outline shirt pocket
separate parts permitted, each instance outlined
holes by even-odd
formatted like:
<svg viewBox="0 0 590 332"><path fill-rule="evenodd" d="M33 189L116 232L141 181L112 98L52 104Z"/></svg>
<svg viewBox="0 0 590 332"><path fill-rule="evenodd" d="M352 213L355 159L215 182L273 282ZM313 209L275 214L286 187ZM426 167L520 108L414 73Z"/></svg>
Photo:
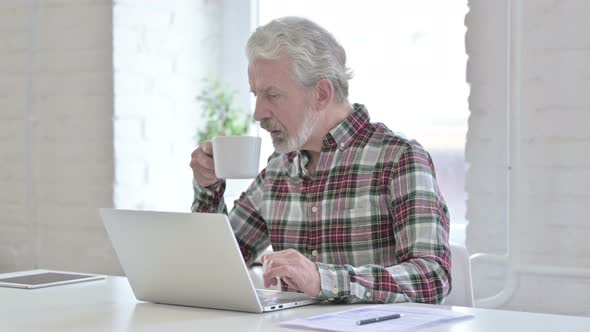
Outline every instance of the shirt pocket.
<svg viewBox="0 0 590 332"><path fill-rule="evenodd" d="M390 237L390 231L385 220L388 216L383 216L377 207L367 206L363 207L359 207L343 209L334 213L335 218L332 221L331 241L335 250L336 263L357 265L374 264L380 260L380 253L386 240Z"/></svg>
<svg viewBox="0 0 590 332"><path fill-rule="evenodd" d="M367 250L371 248L375 240L374 237L375 230L373 229L381 223L375 215L379 212L369 207L362 207L360 208L353 208L344 210L343 213L344 219L348 220L349 227L349 240L353 248L357 250Z"/></svg>

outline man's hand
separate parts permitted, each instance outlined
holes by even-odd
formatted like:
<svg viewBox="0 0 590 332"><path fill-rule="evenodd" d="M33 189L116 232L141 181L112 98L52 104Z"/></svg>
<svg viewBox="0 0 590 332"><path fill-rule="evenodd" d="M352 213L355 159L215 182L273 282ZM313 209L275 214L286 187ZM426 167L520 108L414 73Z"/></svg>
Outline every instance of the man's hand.
<svg viewBox="0 0 590 332"><path fill-rule="evenodd" d="M266 288L276 285L278 276L289 285L289 287L302 292L311 297L317 297L321 289L321 283L319 271L317 265L294 249L288 249L286 250L267 254L261 257L261 261L263 265L263 274L264 284Z"/></svg>
<svg viewBox="0 0 590 332"><path fill-rule="evenodd" d="M190 166L193 171L193 175L196 181L200 186L205 187L209 186L221 180L215 176L214 166L213 151L211 140L206 142L202 142L198 148L192 152Z"/></svg>

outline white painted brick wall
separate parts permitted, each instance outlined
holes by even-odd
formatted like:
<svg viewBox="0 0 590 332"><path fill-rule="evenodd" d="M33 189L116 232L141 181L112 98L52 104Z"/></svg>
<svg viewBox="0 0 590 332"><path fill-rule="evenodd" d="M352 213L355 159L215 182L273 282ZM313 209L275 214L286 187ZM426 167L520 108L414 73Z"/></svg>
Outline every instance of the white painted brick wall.
<svg viewBox="0 0 590 332"><path fill-rule="evenodd" d="M151 2L128 0L117 0L113 6L115 108L114 126L115 138L115 205L120 208L183 211L189 211L192 198L192 173L189 167L190 154L195 147L194 136L199 123L199 108L196 98L202 86L202 78L218 77L220 65L221 39L221 1L183 0L160 2Z"/></svg>
<svg viewBox="0 0 590 332"><path fill-rule="evenodd" d="M549 267L590 269L590 258L587 254L590 249L588 216L590 212L590 132L588 125L590 118L590 40L587 33L590 29L587 15L590 11L590 2L583 0L520 0L522 7L522 54L516 62L521 64L521 118L520 136L516 139L521 143L522 177L516 180L523 187L524 199L513 203L522 205L523 220L513 221L518 226L512 229L520 240L516 250L522 264L543 265ZM507 7L512 1L469 0L470 10L466 20L467 27L466 48L470 57L467 78L471 85L470 108L471 112L466 155L470 165L466 188L469 193L467 243L471 253L480 252L502 253L505 249L506 205L503 201L506 193L506 172L502 165L506 158L506 110L507 56ZM504 308L520 310L582 315L590 315L590 304L587 300L590 293L589 277L551 276L539 274L522 274L520 278L520 286L512 299ZM502 267L474 264L475 289L477 297L493 295L503 284Z"/></svg>
<svg viewBox="0 0 590 332"><path fill-rule="evenodd" d="M506 88L507 48L505 36L507 32L506 2L502 1L469 1L470 10L465 21L468 29L466 35L466 50L469 56L467 68L467 79L471 86L469 101L470 111L465 157L469 165L466 182L466 189L468 193L467 210L467 219L470 223L467 228L466 239L470 252L503 253L506 249L506 243L502 240L506 230L506 163L507 159L506 148L506 105L507 101ZM480 297L491 295L489 290L497 287L475 287L476 295ZM474 268L474 276L476 280L489 275L492 271L485 269L481 274ZM498 241L488 241L491 236Z"/></svg>
<svg viewBox="0 0 590 332"><path fill-rule="evenodd" d="M161 2L94 0L53 0L19 1L0 1L0 212L0 272L39 267L116 274L122 273L97 214L97 207L138 208L188 211L192 200L191 174L188 162L195 145L193 138L198 123L198 108L196 100L204 77L219 77L222 27L221 20L222 2L183 0ZM31 143L29 156L31 164L27 166L27 142Z"/></svg>
<svg viewBox="0 0 590 332"><path fill-rule="evenodd" d="M120 269L98 216L97 208L113 204L112 184L114 175L113 168L112 117L113 113L112 60L112 4L110 0L81 1L65 0L41 0L37 1L0 1L0 175L0 272L34 268L48 268L107 273L120 273ZM27 165L27 152L30 159L30 166ZM27 150L27 138L31 149Z"/></svg>

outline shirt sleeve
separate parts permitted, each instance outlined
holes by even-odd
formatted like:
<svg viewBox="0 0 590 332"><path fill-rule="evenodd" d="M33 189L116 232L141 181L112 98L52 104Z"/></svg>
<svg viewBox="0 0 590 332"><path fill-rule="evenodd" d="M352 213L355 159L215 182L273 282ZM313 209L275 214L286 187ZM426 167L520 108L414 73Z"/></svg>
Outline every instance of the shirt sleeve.
<svg viewBox="0 0 590 332"><path fill-rule="evenodd" d="M449 219L447 207L437 185L432 161L428 153L417 143L412 142L392 167L390 186L391 205L390 210L393 217L393 233L395 240L395 255L397 264L390 266L368 265L358 266L317 263L321 279L321 290L319 297L330 301L350 303L366 302L371 303L413 302L426 303L440 303L450 290L451 286L450 267L450 249L448 241Z"/></svg>
<svg viewBox="0 0 590 332"><path fill-rule="evenodd" d="M208 187L201 187L193 178L193 183L194 197L191 209L192 212L210 213L222 213L227 214L227 208L223 196L225 191L226 183L224 179Z"/></svg>
<svg viewBox="0 0 590 332"><path fill-rule="evenodd" d="M234 207L229 213L228 217L244 259L247 265L251 265L258 255L270 245L270 240L265 222L260 212L263 205L263 187L265 175L264 169L256 178L246 191L242 193L239 199L234 202ZM227 207L224 201L223 196L225 190L226 182L222 181L208 187L201 187L193 180L194 198L191 209L193 212L214 213L223 213L227 214Z"/></svg>
<svg viewBox="0 0 590 332"><path fill-rule="evenodd" d="M263 189L266 170L263 170L256 178L250 186L240 197L235 203L234 207L230 213L229 218L240 249L247 265L250 266L260 253L266 249L270 244L270 239L265 221L261 213L263 206L263 200L264 196Z"/></svg>

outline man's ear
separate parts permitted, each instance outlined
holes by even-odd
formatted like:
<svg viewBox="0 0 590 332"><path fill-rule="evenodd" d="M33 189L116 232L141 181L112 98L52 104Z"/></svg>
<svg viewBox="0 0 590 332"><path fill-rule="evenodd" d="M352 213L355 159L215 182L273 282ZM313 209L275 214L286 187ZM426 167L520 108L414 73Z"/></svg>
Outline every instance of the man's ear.
<svg viewBox="0 0 590 332"><path fill-rule="evenodd" d="M318 110L323 110L327 108L332 102L334 95L334 88L331 81L327 78L321 78L316 84L316 95L317 97L316 102L316 106Z"/></svg>

